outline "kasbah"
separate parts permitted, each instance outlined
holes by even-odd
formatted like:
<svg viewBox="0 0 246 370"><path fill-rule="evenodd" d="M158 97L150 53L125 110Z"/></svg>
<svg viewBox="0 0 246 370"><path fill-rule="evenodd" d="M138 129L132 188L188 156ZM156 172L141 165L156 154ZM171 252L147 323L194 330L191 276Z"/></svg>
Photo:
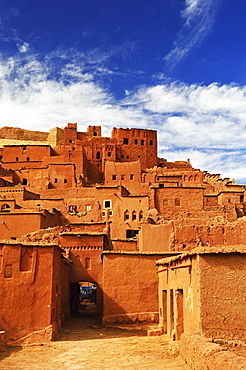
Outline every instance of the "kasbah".
<svg viewBox="0 0 246 370"><path fill-rule="evenodd" d="M2 347L6 344L34 343L37 339L52 340L70 315L77 312L84 298L88 298L95 304L95 315L101 315L103 325L138 323L155 323L156 330L149 331L149 335L165 334L171 341L183 339L182 350L191 349L198 336L209 339L211 344L219 338L225 341L246 341L245 299L246 285L246 218L245 185L238 185L234 180L192 168L189 160L172 162L157 157L157 132L153 130L113 128L111 137L101 137L101 126L89 126L86 132L77 132L77 123L68 123L67 127L50 129L49 133L6 127L0 128L0 278L1 282L0 299L0 340Z"/></svg>

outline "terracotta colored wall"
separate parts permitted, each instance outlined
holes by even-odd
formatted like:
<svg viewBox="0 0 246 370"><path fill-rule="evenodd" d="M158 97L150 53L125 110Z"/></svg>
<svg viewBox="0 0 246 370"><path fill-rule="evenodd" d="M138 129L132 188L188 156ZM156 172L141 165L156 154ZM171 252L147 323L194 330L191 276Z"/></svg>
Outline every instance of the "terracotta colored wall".
<svg viewBox="0 0 246 370"><path fill-rule="evenodd" d="M201 321L200 316L199 276L198 263L197 259L192 259L192 266L191 271L188 267L191 263L188 257L187 259L178 262L174 268L169 268L167 273L167 268L164 266L159 266L158 272L159 282L159 310L160 318L159 325L165 334L166 333L171 340L175 340L179 339L181 332L200 332ZM180 315L178 304L178 299L182 299L183 313L183 330L181 330ZM179 294L182 289L183 297ZM176 267L181 266L180 269Z"/></svg>
<svg viewBox="0 0 246 370"><path fill-rule="evenodd" d="M126 187L131 194L135 194L139 195L140 191L140 161L132 162L124 162L120 163L107 161L105 167L105 184L112 185L110 186L116 185L120 185Z"/></svg>
<svg viewBox="0 0 246 370"><path fill-rule="evenodd" d="M155 252L169 251L174 249L173 242L174 235L174 231L172 223L155 225L143 222L141 225L141 229L139 233L138 241L139 251L144 252L150 251Z"/></svg>
<svg viewBox="0 0 246 370"><path fill-rule="evenodd" d="M231 254L223 254L203 255L199 256L200 264L201 298L201 308L202 330L206 336L212 337L232 339L238 339L245 340L246 336L245 323L245 315L244 311L245 307L246 273L245 267L246 257L244 254L235 253Z"/></svg>
<svg viewBox="0 0 246 370"><path fill-rule="evenodd" d="M155 266L155 262L158 257L157 255L151 255L119 253L108 253L103 255L103 281L104 303L104 309L103 313L104 323L107 324L114 322L149 321L153 321L157 319L158 305L158 297L157 276Z"/></svg>
<svg viewBox="0 0 246 370"><path fill-rule="evenodd" d="M16 340L34 331L43 329L51 324L58 317L53 315L53 309L55 304L52 283L52 279L56 287L58 285L53 275L53 269L59 271L59 265L54 260L54 247L39 248L37 247L29 247L28 252L33 257L28 257L30 261L29 266L25 271L21 271L21 253L24 254L25 250L19 245L9 245L1 246L1 273L0 271L1 287L0 324L1 329L6 331L6 338ZM10 273L12 268L12 276Z"/></svg>

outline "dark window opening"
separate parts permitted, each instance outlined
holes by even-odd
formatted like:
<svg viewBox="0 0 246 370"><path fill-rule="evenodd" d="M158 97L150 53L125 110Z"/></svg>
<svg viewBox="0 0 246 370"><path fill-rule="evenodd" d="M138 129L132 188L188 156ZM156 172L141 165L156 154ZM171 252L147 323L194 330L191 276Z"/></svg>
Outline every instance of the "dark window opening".
<svg viewBox="0 0 246 370"><path fill-rule="evenodd" d="M128 138L124 138L123 140L123 144L127 145L129 141Z"/></svg>
<svg viewBox="0 0 246 370"><path fill-rule="evenodd" d="M2 156L0 156L0 161L2 161Z"/></svg>
<svg viewBox="0 0 246 370"><path fill-rule="evenodd" d="M240 202L243 202L244 200L244 195L240 195Z"/></svg>
<svg viewBox="0 0 246 370"><path fill-rule="evenodd" d="M125 175L121 175L121 180L125 180Z"/></svg>
<svg viewBox="0 0 246 370"><path fill-rule="evenodd" d="M132 221L136 220L137 219L137 215L135 211L133 211L132 214Z"/></svg>
<svg viewBox="0 0 246 370"><path fill-rule="evenodd" d="M228 203L231 203L231 199L228 199Z"/></svg>
<svg viewBox="0 0 246 370"><path fill-rule="evenodd" d="M104 208L111 208L111 201L109 200L105 200L104 203Z"/></svg>
<svg viewBox="0 0 246 370"><path fill-rule="evenodd" d="M134 141L134 144L138 144L138 140L136 138Z"/></svg>
<svg viewBox="0 0 246 370"><path fill-rule="evenodd" d="M54 183L58 183L58 179L56 177L54 180Z"/></svg>
<svg viewBox="0 0 246 370"><path fill-rule="evenodd" d="M2 212L10 212L10 205L6 204L5 204L3 206L2 204L1 211Z"/></svg>
<svg viewBox="0 0 246 370"><path fill-rule="evenodd" d="M144 145L144 140L141 140L141 145Z"/></svg>
<svg viewBox="0 0 246 370"><path fill-rule="evenodd" d="M30 161L30 157L27 157L26 160L29 161Z"/></svg>
<svg viewBox="0 0 246 370"><path fill-rule="evenodd" d="M134 178L134 174L132 174L128 175L130 176L130 180L133 180Z"/></svg>
<svg viewBox="0 0 246 370"><path fill-rule="evenodd" d="M16 157L16 161L19 161L19 157Z"/></svg>
<svg viewBox="0 0 246 370"><path fill-rule="evenodd" d="M95 132L94 131L93 136L97 136L97 132Z"/></svg>
<svg viewBox="0 0 246 370"><path fill-rule="evenodd" d="M143 211L140 211L139 214L139 220L140 222L143 218Z"/></svg>
<svg viewBox="0 0 246 370"><path fill-rule="evenodd" d="M124 159L124 155L121 155L121 158Z"/></svg>
<svg viewBox="0 0 246 370"><path fill-rule="evenodd" d="M67 183L67 179L64 179L64 183Z"/></svg>
<svg viewBox="0 0 246 370"><path fill-rule="evenodd" d="M25 145L23 148L23 150L26 150L27 149Z"/></svg>
<svg viewBox="0 0 246 370"><path fill-rule="evenodd" d="M99 150L96 154L96 159L100 159L101 156Z"/></svg>
<svg viewBox="0 0 246 370"><path fill-rule="evenodd" d="M124 218L125 222L127 220L129 220L130 216L129 217L129 212L127 209L124 213Z"/></svg>
<svg viewBox="0 0 246 370"><path fill-rule="evenodd" d="M108 152L108 157L111 157L111 152Z"/></svg>
<svg viewBox="0 0 246 370"><path fill-rule="evenodd" d="M126 156L126 159L129 159L129 156Z"/></svg>
<svg viewBox="0 0 246 370"><path fill-rule="evenodd" d="M133 238L137 236L139 232L139 230L134 230L130 229L132 230L126 230L126 238Z"/></svg>
<svg viewBox="0 0 246 370"><path fill-rule="evenodd" d="M164 184L159 184L159 188L164 188Z"/></svg>
<svg viewBox="0 0 246 370"><path fill-rule="evenodd" d="M22 185L27 185L28 181L26 178L23 178L22 183Z"/></svg>
<svg viewBox="0 0 246 370"><path fill-rule="evenodd" d="M153 145L153 140L151 139L149 143L151 145Z"/></svg>
<svg viewBox="0 0 246 370"><path fill-rule="evenodd" d="M116 180L116 175L112 175L112 180Z"/></svg>
<svg viewBox="0 0 246 370"><path fill-rule="evenodd" d="M73 142L70 138L69 141L69 143L72 143Z"/></svg>

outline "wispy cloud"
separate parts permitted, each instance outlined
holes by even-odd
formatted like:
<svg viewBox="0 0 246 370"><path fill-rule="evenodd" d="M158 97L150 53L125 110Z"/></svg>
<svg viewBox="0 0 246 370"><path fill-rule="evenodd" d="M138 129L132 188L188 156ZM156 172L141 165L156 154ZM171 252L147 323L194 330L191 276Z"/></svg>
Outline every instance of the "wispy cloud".
<svg viewBox="0 0 246 370"><path fill-rule="evenodd" d="M182 28L179 32L175 41L174 41L172 49L164 58L167 64L168 69L171 70L184 58L185 58L194 47L201 43L204 38L211 30L214 19L215 14L218 6L218 0L185 0L185 8L182 10L181 15L185 22Z"/></svg>

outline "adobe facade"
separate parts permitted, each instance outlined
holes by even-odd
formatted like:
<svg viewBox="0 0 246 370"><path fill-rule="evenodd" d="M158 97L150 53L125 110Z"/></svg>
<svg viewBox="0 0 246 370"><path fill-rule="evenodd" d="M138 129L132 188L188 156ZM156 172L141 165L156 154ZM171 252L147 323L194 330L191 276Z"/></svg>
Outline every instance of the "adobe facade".
<svg viewBox="0 0 246 370"><path fill-rule="evenodd" d="M104 323L140 321L159 321L158 288L156 261L169 257L176 258L182 253L187 253L198 247L215 248L223 246L244 244L246 233L246 220L245 185L239 185L232 179L222 179L218 176L193 168L189 161L170 162L157 156L157 132L153 130L113 128L111 137L102 137L101 126L89 126L86 132L78 132L76 123L69 123L64 129L54 128L48 133L5 127L0 129L0 227L2 243L7 245L4 250L15 250L15 275L7 278L3 273L9 263L2 259L0 277L5 285L26 284L26 274L22 273L20 260L22 246L26 243L42 253L49 251L57 254L57 263L47 266L47 276L42 282L49 287L58 286L57 300L60 306L54 319L46 311L47 319L43 323L32 325L23 321L26 331L19 328L14 339L18 340L31 333L63 320L69 315L69 309L65 297L70 296L69 287L82 281L97 284L97 313L102 314ZM38 312L40 296L28 298L29 306L24 309ZM8 339L12 329L3 324L9 314L4 312L0 330L5 330ZM5 297L5 306L9 307L16 293L12 288L11 293ZM62 273L59 263L65 262L68 275ZM21 322L22 316L17 309L11 312ZM45 269L45 264L32 267L30 274L36 269ZM54 305L52 300L47 305ZM180 337L177 330L175 337Z"/></svg>

